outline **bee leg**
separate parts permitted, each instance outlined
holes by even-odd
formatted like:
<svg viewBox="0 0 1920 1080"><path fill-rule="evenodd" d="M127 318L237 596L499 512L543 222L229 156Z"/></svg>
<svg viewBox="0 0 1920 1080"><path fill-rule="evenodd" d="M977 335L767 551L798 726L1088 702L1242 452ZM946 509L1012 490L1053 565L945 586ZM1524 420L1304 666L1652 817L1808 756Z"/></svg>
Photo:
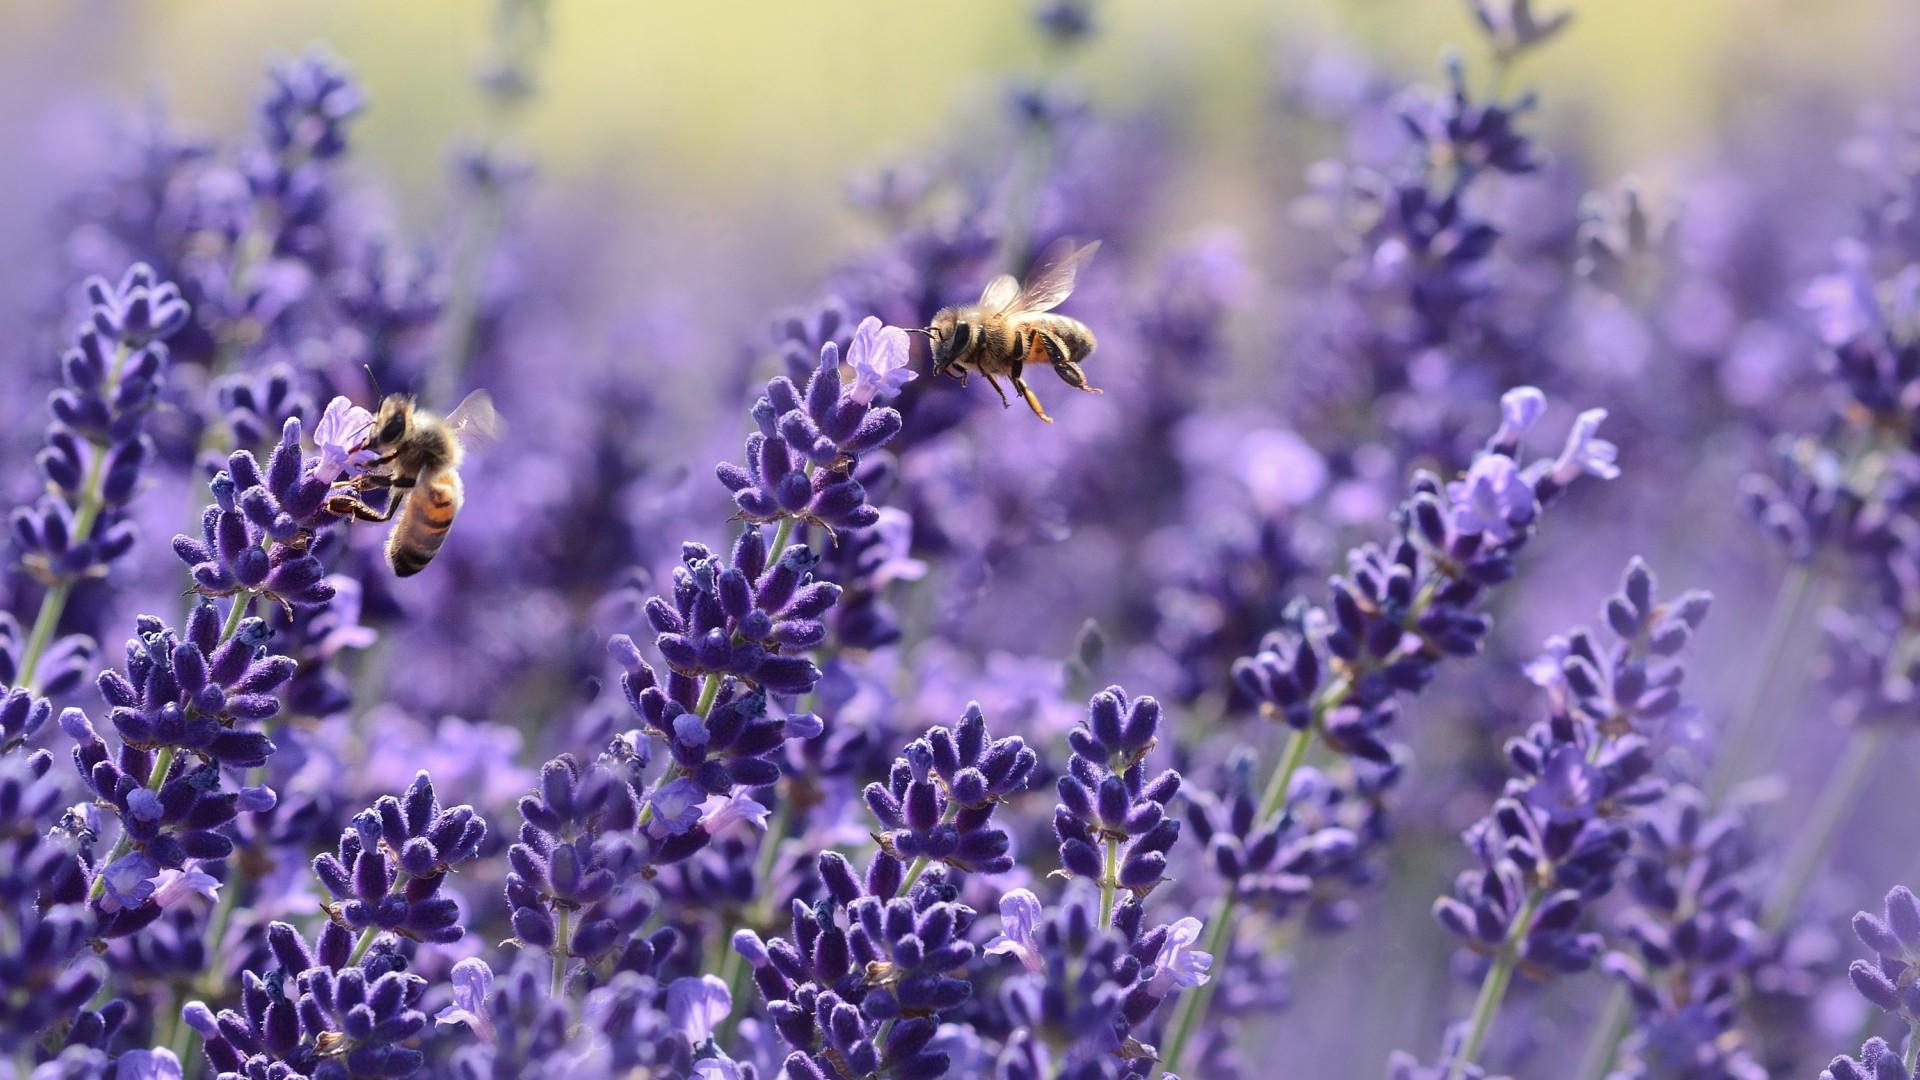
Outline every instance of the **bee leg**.
<svg viewBox="0 0 1920 1080"><path fill-rule="evenodd" d="M1037 397L1021 376L1015 375L1012 379L1013 384L1037 417L1044 422L1051 424L1053 420L1045 411Z"/></svg>
<svg viewBox="0 0 1920 1080"><path fill-rule="evenodd" d="M1059 377L1071 387L1088 393L1101 394L1102 390L1089 384L1081 366L1070 359L1065 349L1052 335L1034 331L1028 357L1036 362L1044 357Z"/></svg>
<svg viewBox="0 0 1920 1080"><path fill-rule="evenodd" d="M329 512L340 516L351 516L355 521L382 523L391 520L397 511L399 504L397 500L390 504L384 511L376 510L357 497L349 494L331 498L326 505Z"/></svg>
<svg viewBox="0 0 1920 1080"><path fill-rule="evenodd" d="M1003 388L995 377L990 373L982 372L983 375L999 396L1004 408L1010 408L1011 404ZM1016 385L1018 385L1018 380L1016 375Z"/></svg>
<svg viewBox="0 0 1920 1080"><path fill-rule="evenodd" d="M1093 394L1103 394L1103 390L1089 384L1081 366L1071 361L1057 361L1054 365L1054 371L1064 382L1076 389Z"/></svg>

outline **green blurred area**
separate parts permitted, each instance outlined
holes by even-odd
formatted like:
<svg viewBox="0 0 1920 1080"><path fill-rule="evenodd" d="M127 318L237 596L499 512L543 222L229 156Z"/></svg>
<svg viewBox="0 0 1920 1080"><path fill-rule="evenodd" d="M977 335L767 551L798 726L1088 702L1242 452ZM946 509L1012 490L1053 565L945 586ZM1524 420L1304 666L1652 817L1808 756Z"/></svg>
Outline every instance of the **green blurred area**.
<svg viewBox="0 0 1920 1080"><path fill-rule="evenodd" d="M1041 66L1040 46L1026 20L1032 0L747 0L731 3L553 0L541 89L518 133L550 177L610 176L724 207L778 192L794 206L830 206L849 171L927 142L968 111L997 107L1002 76ZM357 134L363 154L397 184L409 212L431 211L452 137L479 131L482 111L470 84L488 42L491 0L278 0L267 2L76 0L11 7L0 55L11 65L39 65L66 88L98 86L129 98L162 87L177 110L218 132L239 129L259 89L263 59L324 41L362 76L374 105ZM1610 168L1625 168L1684 150L1733 103L1812 85L1861 94L1890 88L1920 25L1913 0L1592 0L1576 4L1577 26L1521 72L1518 84L1551 86L1549 118L1577 117ZM1454 0L1107 0L1098 7L1103 34L1073 64L1100 103L1162 102L1195 138L1197 165L1233 160L1251 145L1281 67L1336 39L1404 77L1429 78L1445 47L1473 43L1464 6Z"/></svg>

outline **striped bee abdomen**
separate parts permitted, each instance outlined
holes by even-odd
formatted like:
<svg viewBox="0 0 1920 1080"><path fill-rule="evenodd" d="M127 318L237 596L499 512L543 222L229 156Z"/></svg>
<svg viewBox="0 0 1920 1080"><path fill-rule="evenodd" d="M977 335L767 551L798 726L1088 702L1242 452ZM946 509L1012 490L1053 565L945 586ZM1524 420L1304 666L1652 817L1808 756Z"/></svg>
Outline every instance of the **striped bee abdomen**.
<svg viewBox="0 0 1920 1080"><path fill-rule="evenodd" d="M390 533L387 551L390 564L397 576L406 577L418 573L428 565L440 549L463 501L463 487L458 472L452 469L442 469L420 478Z"/></svg>

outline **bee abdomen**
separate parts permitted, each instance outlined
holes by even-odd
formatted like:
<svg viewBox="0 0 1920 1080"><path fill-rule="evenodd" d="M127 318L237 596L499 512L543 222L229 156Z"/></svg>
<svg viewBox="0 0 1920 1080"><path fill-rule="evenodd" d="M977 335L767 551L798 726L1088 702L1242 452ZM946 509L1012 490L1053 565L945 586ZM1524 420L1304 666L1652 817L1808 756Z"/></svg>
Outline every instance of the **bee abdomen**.
<svg viewBox="0 0 1920 1080"><path fill-rule="evenodd" d="M441 548L462 503L462 486L457 472L443 471L423 480L409 500L389 539L388 554L390 564L396 575L402 577L412 576L426 567Z"/></svg>

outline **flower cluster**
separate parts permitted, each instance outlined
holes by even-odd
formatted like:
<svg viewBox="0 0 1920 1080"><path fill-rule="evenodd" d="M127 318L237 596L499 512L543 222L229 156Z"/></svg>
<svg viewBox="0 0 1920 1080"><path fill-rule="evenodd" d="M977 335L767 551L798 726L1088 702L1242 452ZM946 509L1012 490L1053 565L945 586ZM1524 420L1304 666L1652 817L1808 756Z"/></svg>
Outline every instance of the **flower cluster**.
<svg viewBox="0 0 1920 1080"><path fill-rule="evenodd" d="M819 364L802 392L785 375L772 379L751 412L759 430L747 438L744 467L722 462L716 472L731 493L743 519L757 523L793 518L832 530L863 530L879 521L879 510L867 502L867 490L853 474L859 456L877 450L898 435L904 422L899 411L874 405L876 400L893 396L915 373L907 369L908 348L906 332L869 317L856 330L846 358L856 377L851 388L843 385L840 349L831 340L821 348Z"/></svg>
<svg viewBox="0 0 1920 1080"><path fill-rule="evenodd" d="M1633 842L1626 820L1667 793L1666 785L1654 775L1653 745L1641 726L1679 711L1682 673L1674 660L1706 613L1711 598L1697 591L1660 603L1652 573L1636 558L1625 572L1620 590L1608 598L1602 611L1618 642L1602 651L1585 630L1549 643L1548 658L1534 669L1557 667L1559 672L1535 675L1549 690L1550 716L1506 743L1505 756L1514 774L1487 816L1469 828L1463 839L1477 862L1433 908L1437 920L1469 949L1490 958L1486 984L1502 991L1515 970L1543 979L1587 970L1602 954L1603 937L1587 927L1592 904L1610 891ZM1488 1031L1488 1019L1480 1014L1460 1053L1471 1063ZM1649 668L1649 654L1661 667Z"/></svg>
<svg viewBox="0 0 1920 1080"><path fill-rule="evenodd" d="M987 952L1017 956L1025 970L1006 984L1003 1005L1021 1027L999 1058L997 1075L1007 1080L1034 1080L1063 1075L1098 1077L1135 1075L1152 1064L1152 1048L1132 1034L1146 1029L1160 1003L1177 992L1207 983L1213 956L1194 948L1203 928L1191 916L1147 930L1141 899L1131 896L1112 911L1110 925L1102 925L1089 905L1070 900L1049 915L1031 892L1016 890L1005 895L1000 902L1001 935L988 944Z"/></svg>
<svg viewBox="0 0 1920 1080"><path fill-rule="evenodd" d="M1628 990L1634 1013L1633 1030L1621 1050L1617 1075L1636 1080L1691 1070L1741 1080L1767 1075L1755 1059L1750 1037L1740 1028L1739 988L1755 964L1756 901L1749 884L1753 846L1742 815L1731 812L1709 815L1698 792L1677 785L1661 807L1636 821L1626 885L1635 904L1623 921L1623 935L1633 951L1609 951L1601 965Z"/></svg>
<svg viewBox="0 0 1920 1080"><path fill-rule="evenodd" d="M963 872L1002 873L1014 866L1009 835L991 819L1001 801L1026 787L1039 760L1020 736L992 739L979 703L970 703L957 728L936 726L908 745L893 764L886 784L870 783L864 791L865 804L884 829L877 837L882 851L895 859L914 860L919 867L936 860Z"/></svg>
<svg viewBox="0 0 1920 1080"><path fill-rule="evenodd" d="M681 563L673 572L671 597L655 597L647 602L645 612L657 635L654 643L675 673L689 677L736 676L776 694L799 695L810 691L819 678L819 669L802 654L825 640L826 630L821 618L837 602L841 587L831 582L813 580L811 572L818 559L805 545L794 545L770 554L760 528L748 527L736 542L728 562L703 545L690 542L682 546Z"/></svg>
<svg viewBox="0 0 1920 1080"><path fill-rule="evenodd" d="M470 804L442 808L428 773L421 771L402 797L385 796L355 816L350 827L341 834L336 851L316 856L312 870L334 901L325 907L330 921L369 935L385 931L416 940L443 943L458 941L464 932L455 900L440 893L448 872L478 857L487 826Z"/></svg>
<svg viewBox="0 0 1920 1080"><path fill-rule="evenodd" d="M369 951L353 949L353 939L342 925L329 921L311 948L292 925L275 922L266 931L276 971L265 979L250 971L243 974L239 1008L214 1011L199 1001L185 1007L185 1021L201 1034L207 1058L222 1075L301 1076L338 1080L359 1077L412 1075L425 1059L421 1052L404 1044L427 1026L427 1017L418 1007L428 985L424 978L406 971L405 959L384 945Z"/></svg>
<svg viewBox="0 0 1920 1080"><path fill-rule="evenodd" d="M795 1051L784 1062L788 1075L815 1080L886 1073L926 1080L947 1074L950 1058L930 1048L941 1014L957 1010L972 994L971 982L954 974L974 961L976 948L965 939L976 915L972 908L949 899L952 890L943 868L930 869L901 896L904 865L884 852L876 855L862 882L844 857L832 852L820 856L817 869L827 894L813 906L794 901L790 937L764 941L751 930L740 930L731 943L753 968L755 983L766 997L771 1024Z"/></svg>
<svg viewBox="0 0 1920 1080"><path fill-rule="evenodd" d="M627 947L621 967L637 964L643 970L672 950L677 933L670 927L630 942L655 910L652 893L633 879L641 867L638 836L641 808L634 789L609 767L598 762L584 767L566 756L543 766L538 793L520 799L520 811L525 823L507 856L512 869L505 883L515 937L524 947L551 952L561 985L574 958L591 964L617 947ZM705 841L703 836L687 838L689 829L657 846L651 854L656 862L673 862Z"/></svg>
<svg viewBox="0 0 1920 1080"><path fill-rule="evenodd" d="M322 605L334 595L323 564L311 551L315 532L339 519L330 506L331 480L307 462L300 445L302 429L299 419L287 419L264 473L250 451L236 451L209 484L215 501L204 512L200 539L178 534L172 542L176 555L189 567L197 592L207 597L262 596L288 607Z"/></svg>
<svg viewBox="0 0 1920 1080"><path fill-rule="evenodd" d="M1156 743L1161 712L1158 702L1149 696L1131 700L1124 689L1114 685L1090 699L1088 723L1076 728L1069 738L1073 752L1067 773L1059 778L1053 821L1061 866L1068 875L1097 883L1110 900L1113 889L1124 888L1142 898L1162 881L1168 851L1179 838L1180 822L1165 811L1180 789L1181 775L1170 768L1149 777L1144 762Z"/></svg>
<svg viewBox="0 0 1920 1080"><path fill-rule="evenodd" d="M195 604L181 635L154 616L136 619L136 636L127 642L125 674L110 670L100 675L99 690L109 709L107 716L124 744L149 748L169 748L192 753L221 766L242 770L265 764L276 748L259 726L279 714L282 705L276 693L292 677L295 665L289 657L269 654L264 646L270 636L262 619L244 618L230 631L224 631L214 603L203 599Z"/></svg>
<svg viewBox="0 0 1920 1080"><path fill-rule="evenodd" d="M180 332L191 314L176 285L159 280L152 267L137 263L115 286L98 277L87 281L88 318L60 365L62 384L47 400L54 419L47 429L46 447L34 458L49 489L33 508L16 508L11 518L13 540L30 572L51 586L99 573L130 550L137 537L123 510L140 490L142 471L155 452L143 430L144 420L157 401L169 361L166 341Z"/></svg>

